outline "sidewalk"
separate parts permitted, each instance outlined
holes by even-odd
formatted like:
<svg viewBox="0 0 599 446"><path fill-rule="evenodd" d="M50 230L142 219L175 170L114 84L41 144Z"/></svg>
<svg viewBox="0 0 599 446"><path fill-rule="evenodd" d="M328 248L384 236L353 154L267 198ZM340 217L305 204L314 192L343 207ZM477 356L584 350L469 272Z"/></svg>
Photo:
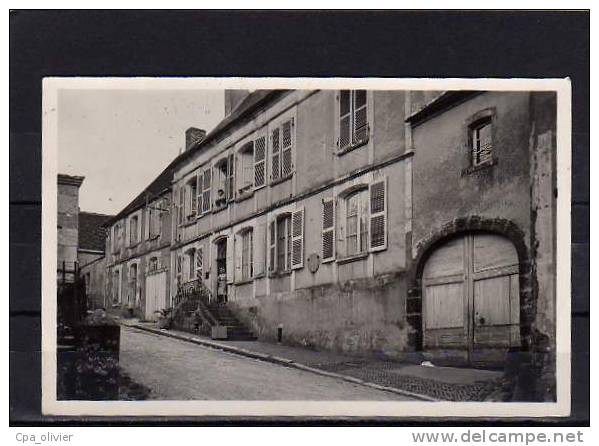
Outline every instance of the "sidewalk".
<svg viewBox="0 0 599 446"><path fill-rule="evenodd" d="M358 358L331 352L324 352L260 341L215 341L206 337L175 330L160 330L152 323L147 323L131 320L121 319L120 324L139 329L256 359L275 363L345 380L356 383L428 401L446 400L451 401L475 401L496 400L501 391L502 372L474 369L446 367L430 367L387 360Z"/></svg>

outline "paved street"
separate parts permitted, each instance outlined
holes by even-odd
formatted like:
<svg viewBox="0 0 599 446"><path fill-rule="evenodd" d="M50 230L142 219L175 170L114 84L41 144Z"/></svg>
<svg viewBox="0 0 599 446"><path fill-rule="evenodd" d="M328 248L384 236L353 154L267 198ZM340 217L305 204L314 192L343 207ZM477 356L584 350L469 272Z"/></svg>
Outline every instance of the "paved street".
<svg viewBox="0 0 599 446"><path fill-rule="evenodd" d="M187 342L129 328L121 327L121 366L133 380L152 389L150 397L154 399L171 400L409 400L409 398L389 392L382 391L320 375L279 365L227 353Z"/></svg>

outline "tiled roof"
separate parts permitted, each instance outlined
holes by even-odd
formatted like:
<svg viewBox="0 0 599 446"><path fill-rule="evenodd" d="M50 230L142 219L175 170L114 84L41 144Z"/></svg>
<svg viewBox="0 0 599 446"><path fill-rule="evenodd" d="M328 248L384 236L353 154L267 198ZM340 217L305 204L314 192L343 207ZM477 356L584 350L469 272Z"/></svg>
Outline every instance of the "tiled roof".
<svg viewBox="0 0 599 446"><path fill-rule="evenodd" d="M79 212L78 248L100 251L105 251L105 231L102 225L113 216L86 212Z"/></svg>
<svg viewBox="0 0 599 446"><path fill-rule="evenodd" d="M104 226L109 226L125 216L145 205L147 196L151 197L155 197L160 195L170 188L174 172L180 164L205 147L218 136L237 121L242 119L265 102L278 96L287 90L256 90L251 93L226 117L203 139L184 152L178 155L140 194L115 216L104 223Z"/></svg>

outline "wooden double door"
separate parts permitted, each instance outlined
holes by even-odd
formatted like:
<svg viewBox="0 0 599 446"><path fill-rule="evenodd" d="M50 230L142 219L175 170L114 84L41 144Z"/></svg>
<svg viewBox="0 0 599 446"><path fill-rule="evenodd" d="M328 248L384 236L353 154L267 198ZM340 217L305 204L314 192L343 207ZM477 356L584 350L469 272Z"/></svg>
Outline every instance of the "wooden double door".
<svg viewBox="0 0 599 446"><path fill-rule="evenodd" d="M145 304L145 319L147 320L154 321L158 319L159 313L156 312L165 308L166 306L166 279L167 271L160 271L158 272L149 273L146 277L145 296L146 300Z"/></svg>
<svg viewBox="0 0 599 446"><path fill-rule="evenodd" d="M475 233L454 238L437 248L428 259L423 270L423 347L433 360L450 363L461 362L476 366L501 366L508 348L520 346L520 304L518 256L514 246L508 239L497 235Z"/></svg>

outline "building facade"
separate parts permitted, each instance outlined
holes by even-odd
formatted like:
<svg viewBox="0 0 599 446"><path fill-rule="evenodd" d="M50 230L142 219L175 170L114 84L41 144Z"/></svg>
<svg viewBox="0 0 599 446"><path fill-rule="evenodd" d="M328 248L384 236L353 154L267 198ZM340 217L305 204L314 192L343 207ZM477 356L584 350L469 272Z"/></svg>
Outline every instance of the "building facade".
<svg viewBox="0 0 599 446"><path fill-rule="evenodd" d="M79 226L79 190L85 177L59 174L57 178L57 264L58 274L57 279L59 283L73 283L78 273L78 248Z"/></svg>
<svg viewBox="0 0 599 446"><path fill-rule="evenodd" d="M316 348L403 357L419 351L436 360L482 365L504 360L507 352L544 343L554 346L555 316L555 94L516 92L425 92L345 90L258 90L248 95L237 93L238 105L228 107L228 115L212 132L191 138L186 151L174 160L154 183L110 222L107 243L108 292L113 303L132 307L149 319L153 310L169 306L183 285L200 279L210 291L210 299L230 308L259 338ZM151 209L158 211L160 222L152 226ZM158 297L152 273L163 274L156 282L161 290Z"/></svg>

